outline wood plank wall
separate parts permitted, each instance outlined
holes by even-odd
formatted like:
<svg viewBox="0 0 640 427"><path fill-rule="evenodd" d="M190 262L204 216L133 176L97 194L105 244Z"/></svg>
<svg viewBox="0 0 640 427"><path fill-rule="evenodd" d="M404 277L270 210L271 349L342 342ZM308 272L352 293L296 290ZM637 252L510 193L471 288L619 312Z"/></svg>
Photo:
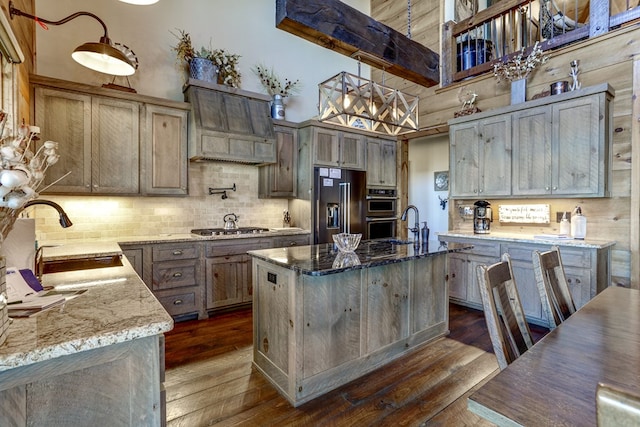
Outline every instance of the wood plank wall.
<svg viewBox="0 0 640 427"><path fill-rule="evenodd" d="M17 94L19 121L25 120L26 123L30 123L30 105L29 74L34 73L35 53L35 25L34 21L23 17L10 18L8 8L9 0L2 0L1 6L2 10L10 24L24 54L25 60L22 64L17 65L17 74L16 78L17 88ZM13 0L14 7L30 14L34 14L35 4L35 0Z"/></svg>
<svg viewBox="0 0 640 427"><path fill-rule="evenodd" d="M640 175L637 169L640 156L632 150L640 141L640 126L631 118L640 116L640 108L636 99L640 85L640 75L634 62L640 40L640 27L631 26L610 32L602 36L550 52L550 60L542 67L534 72L528 81L527 99L548 89L551 83L560 80L569 80L570 61L577 58L580 62L580 80L583 87L609 82L616 91L613 107L613 181L611 198L593 199L499 200L491 200L492 204L509 203L550 203L553 211L570 210L579 203L588 219L588 238L617 241L612 252L612 283L639 289L640 256L639 249L640 206L637 181L633 184L636 191L632 192L632 175L637 180ZM461 93L472 91L478 94L477 106L484 112L510 103L510 88L508 83L497 83L492 73L444 87L425 88L392 76L386 78L386 85L420 96L419 114L420 128L447 128L447 122L462 105L458 99ZM438 52L443 18L441 9L435 1L419 0L412 2L412 39ZM407 2L403 0L371 0L372 17L405 34L407 26ZM472 230L472 225L463 221L457 213L457 206L474 202L470 200L449 203L450 230ZM553 222L548 228L526 227L513 227L501 230L526 233L557 232L558 224ZM373 69L372 78L379 81L383 75L381 71ZM407 186L403 181L403 195L406 200ZM492 227L500 227L496 220Z"/></svg>

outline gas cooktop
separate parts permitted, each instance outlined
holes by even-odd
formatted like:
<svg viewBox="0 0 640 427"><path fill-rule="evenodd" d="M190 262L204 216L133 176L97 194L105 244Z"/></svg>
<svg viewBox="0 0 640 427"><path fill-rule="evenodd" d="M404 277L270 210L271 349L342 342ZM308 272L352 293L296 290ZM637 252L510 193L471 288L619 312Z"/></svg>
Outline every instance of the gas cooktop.
<svg viewBox="0 0 640 427"><path fill-rule="evenodd" d="M191 233L201 236L230 235L241 234L257 234L269 231L269 228L257 227L239 227L236 229L212 228L196 229L191 230Z"/></svg>

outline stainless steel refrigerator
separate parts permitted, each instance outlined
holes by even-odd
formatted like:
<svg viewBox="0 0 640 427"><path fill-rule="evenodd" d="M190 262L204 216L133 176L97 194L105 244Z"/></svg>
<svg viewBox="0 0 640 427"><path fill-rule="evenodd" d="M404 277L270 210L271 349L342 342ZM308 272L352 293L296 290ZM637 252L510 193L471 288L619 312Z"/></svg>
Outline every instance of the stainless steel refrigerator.
<svg viewBox="0 0 640 427"><path fill-rule="evenodd" d="M314 243L333 243L332 235L344 232L349 233L362 233L362 240L367 239L365 218L366 214L366 175L364 171L322 167L315 167L314 172L315 193L314 198L315 202L314 225Z"/></svg>

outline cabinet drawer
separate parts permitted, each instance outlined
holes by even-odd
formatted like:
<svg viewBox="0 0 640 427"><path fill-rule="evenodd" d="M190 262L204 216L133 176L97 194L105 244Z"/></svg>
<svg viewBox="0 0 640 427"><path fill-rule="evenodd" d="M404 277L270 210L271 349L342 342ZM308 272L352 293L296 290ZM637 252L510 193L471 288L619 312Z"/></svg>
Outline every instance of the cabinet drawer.
<svg viewBox="0 0 640 427"><path fill-rule="evenodd" d="M196 277L197 277L197 260L185 260L183 261L167 261L159 264L153 263L153 290L171 289L172 288L197 285Z"/></svg>
<svg viewBox="0 0 640 427"><path fill-rule="evenodd" d="M188 292L172 295L157 295L158 299L168 313L173 316L183 314L199 311L196 304L196 294L195 290L192 292Z"/></svg>
<svg viewBox="0 0 640 427"><path fill-rule="evenodd" d="M192 244L185 245L172 245L168 246L162 245L153 245L152 258L154 262L161 261L189 259L193 259L198 258L199 254L197 245Z"/></svg>
<svg viewBox="0 0 640 427"><path fill-rule="evenodd" d="M307 234L302 236L277 237L273 239L273 248L287 247L294 246L305 246L310 244L310 238Z"/></svg>
<svg viewBox="0 0 640 427"><path fill-rule="evenodd" d="M206 257L217 257L221 256L245 254L247 251L270 248L272 243L271 239L266 238L262 239L253 239L249 240L243 239L241 241L233 242L224 242L208 244L206 248Z"/></svg>
<svg viewBox="0 0 640 427"><path fill-rule="evenodd" d="M564 247L560 247L560 254L564 266L570 266L582 268L591 268L591 259L588 250L583 250ZM532 254L535 249L542 252L550 250L551 246L549 245L526 245L504 244L502 246L502 252L508 252L513 260L519 260L532 262Z"/></svg>
<svg viewBox="0 0 640 427"><path fill-rule="evenodd" d="M473 244L473 248L463 251L462 253L470 254L489 257L500 257L500 245L495 243L489 243L479 242L476 240L464 241L463 243Z"/></svg>

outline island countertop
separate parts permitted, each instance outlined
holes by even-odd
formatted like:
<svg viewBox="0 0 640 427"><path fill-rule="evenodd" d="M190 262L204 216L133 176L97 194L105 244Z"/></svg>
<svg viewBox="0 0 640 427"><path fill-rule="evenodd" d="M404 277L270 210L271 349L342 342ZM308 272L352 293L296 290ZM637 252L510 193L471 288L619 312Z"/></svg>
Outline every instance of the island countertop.
<svg viewBox="0 0 640 427"><path fill-rule="evenodd" d="M340 253L333 244L322 244L307 246L297 246L249 251L248 254L254 257L307 275L318 276L338 273L351 270L373 267L427 257L445 253L459 251L470 248L472 245L434 241L429 241L427 245L414 246L413 242L409 242L392 239L376 239L361 242L354 253Z"/></svg>

